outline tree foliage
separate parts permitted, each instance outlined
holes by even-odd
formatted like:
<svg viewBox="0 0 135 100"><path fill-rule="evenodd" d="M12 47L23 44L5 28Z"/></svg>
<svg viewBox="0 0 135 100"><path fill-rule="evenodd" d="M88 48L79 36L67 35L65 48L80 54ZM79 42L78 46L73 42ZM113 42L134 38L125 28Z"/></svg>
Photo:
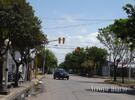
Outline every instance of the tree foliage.
<svg viewBox="0 0 135 100"><path fill-rule="evenodd" d="M0 38L2 38L1 44L0 45L3 45L3 43L2 41L7 38L11 41L11 54L13 59L16 64L17 68L16 71L16 75L17 77L19 66L20 64L25 63L26 59L30 57L27 56L30 54L30 49L33 49L45 43L46 39L46 38L42 32L41 29L41 21L34 15L34 11L30 5L25 1L27 0L1 0L0 3L0 31L1 33ZM21 56L21 60L19 62L19 60L15 58L15 52L17 51L19 52ZM16 82L17 84L17 81Z"/></svg>
<svg viewBox="0 0 135 100"><path fill-rule="evenodd" d="M134 6L130 4L126 4L123 8L123 10L127 13L128 17L128 18L123 19L119 19L115 20L113 30L117 35L119 37L124 41L128 43L130 43L131 41L133 48L135 45L135 6Z"/></svg>
<svg viewBox="0 0 135 100"><path fill-rule="evenodd" d="M112 31L113 25L108 25L110 26L100 29L99 28L99 33L97 37L100 42L106 46L112 56L112 58L114 69L114 81L116 81L116 74L118 65L123 59L125 55L128 51L128 44L127 44L121 40L121 39L117 37L116 33L115 33Z"/></svg>
<svg viewBox="0 0 135 100"><path fill-rule="evenodd" d="M37 60L38 58L37 62L37 66L41 69L45 68L43 69L47 72L48 72L57 67L57 63L58 63L57 59L53 52L48 49L44 50L46 49L42 49L40 53L37 55Z"/></svg>
<svg viewBox="0 0 135 100"><path fill-rule="evenodd" d="M65 58L65 61L64 62L60 64L60 67L64 66L62 67L66 69L67 70L71 70L71 68L74 72L79 73L83 73L87 74L88 73L93 73L91 72L95 70L99 70L99 68L104 64L105 64L107 57L107 51L104 49L99 48L95 47L89 47L89 48L87 47L86 49L82 48L81 47L79 52L77 51L76 53L76 48L72 53L68 53Z"/></svg>

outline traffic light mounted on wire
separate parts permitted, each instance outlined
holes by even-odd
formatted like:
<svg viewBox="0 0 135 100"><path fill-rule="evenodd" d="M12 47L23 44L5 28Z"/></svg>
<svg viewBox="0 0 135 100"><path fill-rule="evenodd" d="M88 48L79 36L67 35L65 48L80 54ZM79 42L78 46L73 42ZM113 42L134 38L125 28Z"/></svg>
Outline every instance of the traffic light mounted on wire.
<svg viewBox="0 0 135 100"><path fill-rule="evenodd" d="M65 42L65 38L63 37L64 38L59 37L58 40L59 44L62 44L60 43L64 44Z"/></svg>
<svg viewBox="0 0 135 100"><path fill-rule="evenodd" d="M58 41L60 45L61 43L61 38L59 36Z"/></svg>
<svg viewBox="0 0 135 100"><path fill-rule="evenodd" d="M63 36L63 45L65 42L65 38Z"/></svg>

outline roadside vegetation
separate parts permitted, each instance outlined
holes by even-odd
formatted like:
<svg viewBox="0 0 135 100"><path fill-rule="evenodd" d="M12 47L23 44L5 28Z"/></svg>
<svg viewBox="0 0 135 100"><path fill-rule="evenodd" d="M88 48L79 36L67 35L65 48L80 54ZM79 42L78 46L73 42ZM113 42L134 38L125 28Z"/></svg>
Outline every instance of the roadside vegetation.
<svg viewBox="0 0 135 100"><path fill-rule="evenodd" d="M14 86L18 86L19 74L19 66L22 64L26 64L27 73L28 75L27 80L30 80L29 74L30 72L29 64L31 60L30 61L31 57L30 56L32 52L35 52L46 43L47 39L46 37L41 30L41 21L37 18L39 17L35 16L34 11L30 5L25 1L27 0L0 0L0 90L4 89L3 88L3 83L2 85L3 79L3 70L4 54L5 56L8 50L9 50L13 60L16 65L15 77L14 82ZM19 52L20 56L20 59L17 59L16 56L16 52ZM8 40L8 42L5 46L5 40Z"/></svg>
<svg viewBox="0 0 135 100"><path fill-rule="evenodd" d="M9 50L10 53L12 58L13 59L16 66L15 74L14 85L16 88L18 86L19 76L19 68L21 64L26 66L27 81L30 81L31 71L32 69L30 65L31 62L34 61L34 68L35 74L37 73L38 69L40 69L44 75L45 71L47 73L52 73L52 72L58 65L57 66L58 61L53 52L47 49L44 49L45 44L49 43L48 42L46 35L42 32L41 28L41 20L36 16L32 7L26 0L0 0L0 91L4 90L3 89L3 76L4 66L3 68L4 58ZM123 10L127 13L127 18L121 19L116 19L113 24L109 25L106 27L99 29L99 33L97 37L97 39L106 47L104 48L100 48L95 46L91 47L84 48L78 47L72 52L67 54L64 61L59 66L60 68L64 68L65 69L69 72L71 73L75 73L81 75L90 76L97 75L101 76L102 74L102 67L106 65L107 65L108 62L112 62L113 70L112 77L113 75L113 82L119 82L119 79L117 79L118 73L118 67L122 68L121 75L122 79L121 83L127 83L127 79L124 79L125 76L124 71L125 67L129 66L131 62L134 62L135 54L135 6L131 5L132 4L128 4L123 7ZM16 52L19 52L20 56L20 60L16 58ZM32 59L31 54L35 55ZM65 38L62 39L65 41ZM5 41L7 41L6 45ZM110 57L110 59L107 58Z"/></svg>
<svg viewBox="0 0 135 100"><path fill-rule="evenodd" d="M121 79L122 84L123 83L126 82L127 84L128 80L126 79L125 81L124 77L128 77L125 74L125 70L129 70L129 68L128 66L132 63L134 63L135 53L135 6L130 4L126 4L123 8L127 15L127 18L121 19L116 19L113 24L109 25L106 27L99 29L99 33L97 37L97 38L105 47L105 49L94 47L80 48L78 53L78 50L73 51L72 53L68 53L65 58L65 61L58 66L61 67L62 67L66 69L66 70L70 70L76 73L80 74L91 75L89 76L96 75L101 75L102 73L102 68L108 61L112 64L107 66L110 67L111 67L113 72L111 74L113 77L113 82L115 83L119 82L119 78L117 81L117 77L119 73L122 78ZM122 69L120 70L122 71L118 71L118 68Z"/></svg>
<svg viewBox="0 0 135 100"><path fill-rule="evenodd" d="M44 48L37 54L36 58L37 57L36 61L37 59L37 67L43 71L44 70L43 74L44 73L46 73L51 74L58 65L58 61L56 57L52 51L48 49L44 49Z"/></svg>
<svg viewBox="0 0 135 100"><path fill-rule="evenodd" d="M65 58L65 61L58 66L61 67L62 67L70 72L76 73L81 75L85 74L83 75L91 76L96 74L101 75L101 66L102 66L106 63L107 59L107 54L108 56L107 50L101 48L95 47L88 47L86 48L80 48L80 50L77 50L78 48L71 53L68 53Z"/></svg>

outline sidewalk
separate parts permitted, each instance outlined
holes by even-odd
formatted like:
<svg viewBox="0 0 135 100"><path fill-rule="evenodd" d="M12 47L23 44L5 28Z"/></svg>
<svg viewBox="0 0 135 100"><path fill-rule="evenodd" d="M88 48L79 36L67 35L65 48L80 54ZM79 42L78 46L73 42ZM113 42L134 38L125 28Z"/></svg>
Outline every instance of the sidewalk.
<svg viewBox="0 0 135 100"><path fill-rule="evenodd" d="M33 79L32 81L23 83L24 84L20 84L19 87L15 88L13 88L9 89L10 93L7 95L0 95L0 100L13 100L17 97L23 93L28 90L35 85L39 83L37 82L45 76L38 76L37 79Z"/></svg>

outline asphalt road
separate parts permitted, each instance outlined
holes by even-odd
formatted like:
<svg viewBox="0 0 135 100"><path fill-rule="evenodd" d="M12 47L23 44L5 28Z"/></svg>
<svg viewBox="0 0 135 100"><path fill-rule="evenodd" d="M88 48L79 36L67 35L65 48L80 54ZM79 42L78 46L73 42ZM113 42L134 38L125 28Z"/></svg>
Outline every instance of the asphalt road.
<svg viewBox="0 0 135 100"><path fill-rule="evenodd" d="M70 79L68 80L54 80L52 76L51 75L47 75L45 79L43 79L43 82L44 92L35 96L28 98L28 100L135 100L135 96L131 95L124 94L108 93L92 92L87 90L91 87L89 86L100 87L109 87L113 85L106 84L104 83L104 79L92 78L88 78L77 76L70 76Z"/></svg>

